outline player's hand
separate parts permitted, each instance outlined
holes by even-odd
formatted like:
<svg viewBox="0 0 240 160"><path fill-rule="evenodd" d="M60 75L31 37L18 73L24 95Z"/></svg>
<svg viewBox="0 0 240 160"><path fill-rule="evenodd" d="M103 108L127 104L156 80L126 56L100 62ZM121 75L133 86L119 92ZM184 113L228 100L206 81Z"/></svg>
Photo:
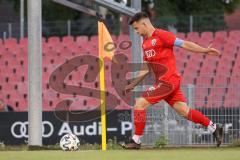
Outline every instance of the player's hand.
<svg viewBox="0 0 240 160"><path fill-rule="evenodd" d="M217 50L217 49L210 47L213 45L211 44L210 44L207 49L206 53L209 55L218 56L220 55L220 51Z"/></svg>
<svg viewBox="0 0 240 160"><path fill-rule="evenodd" d="M125 89L125 94L126 94L135 88L133 87L135 86L133 86L130 84L126 86Z"/></svg>

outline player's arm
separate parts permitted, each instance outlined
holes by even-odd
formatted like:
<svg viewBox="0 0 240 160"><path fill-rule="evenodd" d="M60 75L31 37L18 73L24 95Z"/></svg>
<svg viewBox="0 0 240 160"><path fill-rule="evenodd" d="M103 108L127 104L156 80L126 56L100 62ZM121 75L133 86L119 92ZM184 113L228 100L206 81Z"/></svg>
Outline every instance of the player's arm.
<svg viewBox="0 0 240 160"><path fill-rule="evenodd" d="M206 48L202 47L199 45L193 42L187 41L182 40L178 38L177 37L174 43L174 46L178 46L183 48L189 51L194 52L201 53L205 53L210 55L214 55L216 56L220 55L220 52L216 49L211 47L211 45L210 45Z"/></svg>
<svg viewBox="0 0 240 160"><path fill-rule="evenodd" d="M144 61L143 64L143 66L141 70L139 71L137 76L130 84L125 87L125 93L129 92L130 91L142 81L146 76L149 72L149 68L148 63Z"/></svg>

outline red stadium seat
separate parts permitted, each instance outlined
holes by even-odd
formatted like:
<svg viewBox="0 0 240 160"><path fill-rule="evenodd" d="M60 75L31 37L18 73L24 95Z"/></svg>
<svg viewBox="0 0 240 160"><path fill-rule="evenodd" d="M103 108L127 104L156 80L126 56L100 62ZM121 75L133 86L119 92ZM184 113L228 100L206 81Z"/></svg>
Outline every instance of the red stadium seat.
<svg viewBox="0 0 240 160"><path fill-rule="evenodd" d="M179 50L176 54L175 52L176 59L177 61L181 59L183 61L187 61L189 56L189 54L185 51L183 49L179 49Z"/></svg>
<svg viewBox="0 0 240 160"><path fill-rule="evenodd" d="M199 108L205 107L206 106L206 102L205 101L201 101L195 100L194 103L194 107Z"/></svg>
<svg viewBox="0 0 240 160"><path fill-rule="evenodd" d="M62 44L64 47L68 47L71 48L76 45L75 40L74 42L74 37L70 36L64 36L62 39Z"/></svg>
<svg viewBox="0 0 240 160"><path fill-rule="evenodd" d="M4 41L4 46L9 49L10 48L16 47L18 44L17 43L17 39L13 38L9 38Z"/></svg>
<svg viewBox="0 0 240 160"><path fill-rule="evenodd" d="M225 65L227 66L221 65L218 67L217 68L216 73L217 75L222 74L229 76L230 76L231 70L231 66L229 66Z"/></svg>
<svg viewBox="0 0 240 160"><path fill-rule="evenodd" d="M65 36L62 38L62 42L65 43L69 44L70 43L74 43L74 37L70 36Z"/></svg>
<svg viewBox="0 0 240 160"><path fill-rule="evenodd" d="M47 43L50 48L54 48L55 50L55 47L61 46L60 38L58 37L51 37L49 38L48 39L48 43Z"/></svg>
<svg viewBox="0 0 240 160"><path fill-rule="evenodd" d="M89 42L88 37L86 36L80 36L76 37L76 45L81 47L84 48L87 46L88 46Z"/></svg>
<svg viewBox="0 0 240 160"><path fill-rule="evenodd" d="M117 38L119 38L115 35L111 34L111 37L114 43L117 43Z"/></svg>
<svg viewBox="0 0 240 160"><path fill-rule="evenodd" d="M216 86L221 87L219 86L226 87L228 85L230 80L229 81L229 77L223 74L219 74L221 75L216 75L214 78L214 82L213 80L214 86Z"/></svg>
<svg viewBox="0 0 240 160"><path fill-rule="evenodd" d="M220 50L220 52L223 47L222 46L226 43L227 39L227 32L225 31L217 31L215 34L213 45L213 47L214 47Z"/></svg>
<svg viewBox="0 0 240 160"><path fill-rule="evenodd" d="M233 86L240 86L240 82L239 84L240 80L240 73L239 75L235 75L231 76L230 81L230 85ZM238 72L239 74L239 69Z"/></svg>
<svg viewBox="0 0 240 160"><path fill-rule="evenodd" d="M56 92L52 90L47 90L49 91L43 92L43 98L48 99L52 100L50 99L56 99L57 97L57 93Z"/></svg>
<svg viewBox="0 0 240 160"><path fill-rule="evenodd" d="M198 42L200 37L199 38L199 33L197 32L190 32L188 33L187 34L187 40L193 41L193 42L197 43Z"/></svg>
<svg viewBox="0 0 240 160"><path fill-rule="evenodd" d="M92 36L90 38L89 44L90 43L92 47L96 47L97 49L98 45L98 36L96 35Z"/></svg>
<svg viewBox="0 0 240 160"><path fill-rule="evenodd" d="M198 66L191 65L187 66L184 70L183 77L189 76L189 75L195 78L197 77L199 71L199 67Z"/></svg>
<svg viewBox="0 0 240 160"><path fill-rule="evenodd" d="M199 40L199 44L200 44L206 47L212 43L214 41L213 34L212 32L202 32L201 34L201 38Z"/></svg>
<svg viewBox="0 0 240 160"><path fill-rule="evenodd" d="M206 107L209 108L219 108L223 106L223 101L221 100L208 100L207 103Z"/></svg>
<svg viewBox="0 0 240 160"><path fill-rule="evenodd" d="M201 66L206 66L216 68L218 60L217 58L212 58L207 56L203 62L203 65Z"/></svg>
<svg viewBox="0 0 240 160"><path fill-rule="evenodd" d="M183 84L194 84L194 81L195 77L190 74L186 75L184 73L182 81Z"/></svg>
<svg viewBox="0 0 240 160"><path fill-rule="evenodd" d="M225 96L224 107L240 107L240 102L239 98L240 100L240 95L237 88L229 88L227 94Z"/></svg>
<svg viewBox="0 0 240 160"><path fill-rule="evenodd" d="M225 31L217 31L215 34L215 39L218 38L222 38L223 39L227 38L227 32Z"/></svg>
<svg viewBox="0 0 240 160"><path fill-rule="evenodd" d="M100 104L99 100L93 98L79 97L81 98L74 99L72 104L71 104L69 109L72 110L91 110L98 109L98 107Z"/></svg>
<svg viewBox="0 0 240 160"><path fill-rule="evenodd" d="M184 70L184 63L179 61L178 63L178 60L176 65L178 72L182 74Z"/></svg>
<svg viewBox="0 0 240 160"><path fill-rule="evenodd" d="M27 100L20 98L22 99L14 99L14 104L15 108L18 108L20 112L27 111L28 111L28 105Z"/></svg>
<svg viewBox="0 0 240 160"><path fill-rule="evenodd" d="M210 95L209 93L208 99L217 100L223 100L223 96L224 96L226 91L226 87L213 87L215 88L211 88Z"/></svg>
<svg viewBox="0 0 240 160"><path fill-rule="evenodd" d="M222 107L223 103L223 97L225 93L225 88L212 88L210 93L207 99L208 99L207 106L208 107Z"/></svg>
<svg viewBox="0 0 240 160"><path fill-rule="evenodd" d="M202 102L202 103L206 101L206 97L208 96L208 91L209 93L208 88L209 87L204 87L196 85L195 88L194 97L194 101L199 102L199 103Z"/></svg>
<svg viewBox="0 0 240 160"><path fill-rule="evenodd" d="M28 84L26 83L19 83L17 84L18 88L18 91L22 93L28 93Z"/></svg>
<svg viewBox="0 0 240 160"><path fill-rule="evenodd" d="M130 38L130 36L128 35L121 34L118 36L117 43L119 44L124 41L131 41Z"/></svg>
<svg viewBox="0 0 240 160"><path fill-rule="evenodd" d="M235 55L233 54L234 55L230 54L226 55L228 54L223 54L220 60L219 59L219 64L223 64L222 63L227 65L231 67L232 67L233 63L235 59Z"/></svg>
<svg viewBox="0 0 240 160"><path fill-rule="evenodd" d="M213 38L213 32L202 32L201 35L201 39L207 40L211 41Z"/></svg>
<svg viewBox="0 0 240 160"><path fill-rule="evenodd" d="M78 98L77 100L73 100L73 102L70 106L70 108L67 108L72 111L77 110L86 110L87 108L86 103L84 106L84 101L85 100L81 99Z"/></svg>
<svg viewBox="0 0 240 160"><path fill-rule="evenodd" d="M14 84L4 83L3 83L1 87L1 91L4 92L6 93L4 94L10 94L10 95L15 92L17 92L13 90L16 90L14 88Z"/></svg>
<svg viewBox="0 0 240 160"><path fill-rule="evenodd" d="M240 30L231 30L229 33L229 39L240 40Z"/></svg>
<svg viewBox="0 0 240 160"><path fill-rule="evenodd" d="M22 38L19 40L19 45L23 47L26 47L28 44L28 38L26 37Z"/></svg>
<svg viewBox="0 0 240 160"><path fill-rule="evenodd" d="M197 83L196 84L200 86L203 86L208 87L212 86L212 79L213 75L199 75L201 76L197 77L197 82L196 80Z"/></svg>
<svg viewBox="0 0 240 160"><path fill-rule="evenodd" d="M80 35L82 36L77 36L76 38L76 42L83 43L84 42L88 43L89 41L89 40L88 36L86 36Z"/></svg>
<svg viewBox="0 0 240 160"><path fill-rule="evenodd" d="M204 55L203 54L195 53L190 53L190 60L203 61L204 57Z"/></svg>
<svg viewBox="0 0 240 160"><path fill-rule="evenodd" d="M234 107L239 108L240 107L240 103L239 99L235 99L231 98L232 99L225 99L224 104L223 104L225 108L230 108Z"/></svg>
<svg viewBox="0 0 240 160"><path fill-rule="evenodd" d="M200 70L200 75L214 75L215 67L214 67L210 65L203 65Z"/></svg>
<svg viewBox="0 0 240 160"><path fill-rule="evenodd" d="M177 32L176 37L181 39L185 40L186 36L185 37L185 33L179 32Z"/></svg>
<svg viewBox="0 0 240 160"><path fill-rule="evenodd" d="M237 45L236 41L230 41L228 42L223 45L224 49L224 52L222 54L230 55L234 55L236 53L237 49Z"/></svg>

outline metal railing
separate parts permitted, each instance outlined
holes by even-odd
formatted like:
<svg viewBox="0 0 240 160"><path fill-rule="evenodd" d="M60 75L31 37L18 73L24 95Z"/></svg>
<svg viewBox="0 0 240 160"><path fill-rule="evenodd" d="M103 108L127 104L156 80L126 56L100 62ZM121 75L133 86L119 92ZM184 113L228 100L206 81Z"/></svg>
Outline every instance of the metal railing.
<svg viewBox="0 0 240 160"><path fill-rule="evenodd" d="M197 32L210 31L215 32L215 31L227 29L224 19L224 15L191 15L187 16L164 16L159 18L154 21L154 24L158 27L179 32L190 32L194 31ZM97 34L97 18L92 18L87 18L79 20L55 21L47 22L43 20L42 27L43 36L49 37L50 36L63 36L70 35L74 36L79 35L93 35ZM20 26L21 26L19 22L11 22L7 23L0 23L0 38L6 38L11 37L20 38L21 29ZM119 17L114 17L114 18L107 20L107 27L113 34L117 35L122 32L119 30L126 30L127 25L122 26L120 20L119 22ZM24 28L25 38L27 35L27 25L25 22Z"/></svg>
<svg viewBox="0 0 240 160"><path fill-rule="evenodd" d="M199 124L195 124L178 115L170 106L164 102L161 102L149 108L147 114L147 121L144 135L142 139L143 144L148 145L156 145L157 142L161 143L165 143L169 146L191 146L198 145L211 146L215 145L212 134ZM240 138L240 106L219 106L213 104L207 107L205 106L194 106L195 94L200 88L193 87L191 84L187 86L183 86L182 89L186 94L185 94L188 100L188 103L191 107L199 110L208 117L215 123L220 123L224 125L224 138L223 145L227 145L232 144L233 141ZM234 91L238 92L240 88L235 86ZM209 87L209 89L214 89L217 87Z"/></svg>

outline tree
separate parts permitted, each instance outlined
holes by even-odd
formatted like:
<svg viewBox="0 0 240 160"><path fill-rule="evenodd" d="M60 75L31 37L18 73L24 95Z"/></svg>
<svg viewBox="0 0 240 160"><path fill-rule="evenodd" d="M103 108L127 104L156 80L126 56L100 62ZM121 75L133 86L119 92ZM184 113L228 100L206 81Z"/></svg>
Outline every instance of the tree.
<svg viewBox="0 0 240 160"><path fill-rule="evenodd" d="M155 8L159 16L168 15L166 16L173 15L186 15L213 14L223 14L224 12L228 13L232 13L240 4L240 0L179 0L165 0L157 1L155 0Z"/></svg>
<svg viewBox="0 0 240 160"><path fill-rule="evenodd" d="M64 6L56 3L51 0L43 0L42 3L42 17L44 21L65 21L70 19L73 20L79 19L79 18L81 14L80 12L74 10ZM20 0L9 0L13 3L15 11L18 13L19 13L20 4ZM25 0L25 13L27 13L27 0Z"/></svg>
<svg viewBox="0 0 240 160"><path fill-rule="evenodd" d="M155 0L155 9L157 13L156 24L161 27L166 28L170 25L177 27L178 31L187 32L189 31L189 15L193 15L193 22L194 20L193 30L201 32L204 31L213 31L225 29L224 13L232 13L240 4L240 0L163 0L159 1Z"/></svg>

